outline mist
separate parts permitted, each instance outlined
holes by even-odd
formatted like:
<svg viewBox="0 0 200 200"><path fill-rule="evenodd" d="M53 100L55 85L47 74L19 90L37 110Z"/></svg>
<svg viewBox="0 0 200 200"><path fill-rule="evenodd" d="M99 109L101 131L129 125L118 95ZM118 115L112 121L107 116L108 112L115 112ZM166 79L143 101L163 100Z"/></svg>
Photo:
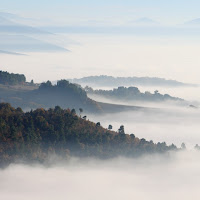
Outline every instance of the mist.
<svg viewBox="0 0 200 200"><path fill-rule="evenodd" d="M113 127L113 130L117 131L121 125L125 125L125 132L128 134L134 133L138 138L144 138L148 140L152 140L155 142L161 142L165 141L169 145L173 143L176 145L180 146L183 141L189 148L193 148L196 144L200 143L200 126L199 122L200 112L198 109L187 108L175 107L167 107L165 108L156 108L151 110L143 109L135 111L115 113L96 115L88 114L88 119L96 122L100 122L103 127L107 128L110 123Z"/></svg>
<svg viewBox="0 0 200 200"><path fill-rule="evenodd" d="M28 56L0 55L1 61L0 67L3 70L19 73L24 73L27 77L28 81L34 79L35 82L40 82L48 80L53 80L79 78L86 76L97 75L128 76L143 76L158 77L190 83L199 84L198 68L199 64L199 40L172 38L138 37L130 36L100 35L81 34L83 35L74 34L66 35L61 35L61 39L54 43L57 45L64 43L62 47L68 49L70 52L27 52ZM75 43L70 42L71 40Z"/></svg>
<svg viewBox="0 0 200 200"><path fill-rule="evenodd" d="M149 86L133 85L129 85L124 87L129 87L133 86L134 87L138 87L139 91L144 93L144 92L148 91L149 92L154 93L155 90L157 90L162 94L168 94L174 97L178 97L191 102L200 102L200 87L198 86L183 86L179 87L161 86L158 85L154 86ZM98 101L109 101L109 99L105 98L96 95L89 94L90 97ZM98 87L91 87L95 90L113 90L113 87L101 87L100 86ZM124 101L123 102L121 101L122 104L130 104L130 102ZM84 87L87 85L83 84L82 83L82 87ZM116 87L114 87L114 88L118 88ZM144 102L139 102L142 103Z"/></svg>
<svg viewBox="0 0 200 200"><path fill-rule="evenodd" d="M198 198L200 194L199 189L200 184L198 178L200 174L199 170L200 164L200 152L190 151L175 153L161 157L157 155L145 157L138 159L132 159L118 158L111 160L102 161L93 159L81 160L73 157L68 163L58 162L50 167L46 167L39 165L33 165L35 166L18 164L11 165L7 168L0 171L0 188L1 198L5 200L23 200L27 199L31 200L35 199L50 200L58 199L61 200L67 199L74 200L92 200L113 199L117 200L124 199L137 199L141 200L152 199L158 200L179 199L185 200Z"/></svg>
<svg viewBox="0 0 200 200"><path fill-rule="evenodd" d="M84 158L71 157L67 149L67 158L56 156L48 149L49 157L44 163L39 160L32 164L21 161L12 160L12 164L4 168L0 168L0 199L5 200L67 200L161 200L179 200L198 199L200 195L200 169L200 151L195 150L194 146L200 143L200 102L199 81L200 67L199 51L200 53L199 26L199 3L170 2L166 3L154 1L144 2L129 1L125 3L117 1L82 2L78 1L62 3L58 1L36 1L27 3L15 1L10 4L8 0L1 4L3 10L15 13L22 13L22 17L8 13L0 12L0 48L1 70L13 73L25 74L28 82L34 79L34 83L40 83L48 80L53 81L64 79L82 78L87 76L106 75L117 77L156 77L175 80L185 83L193 84L198 87L164 87L160 85L147 87L135 85L142 92L148 91L152 93L157 90L162 94L166 94L186 100L186 102L144 102L112 100L93 95L88 95L91 99L101 102L142 107L124 112L101 113L89 113L85 110L79 114L85 119L96 123L100 122L101 127L107 128L111 124L114 131L118 131L121 125L124 125L126 135L134 133L136 137L155 142L165 142L169 145L174 144L179 148L184 141L187 150L179 150L160 154L142 155L137 158L116 157L112 159L102 160L92 157ZM13 127L19 122L13 120L11 131L14 137L20 135ZM0 154L5 155L5 160L10 158L6 153L2 154L3 149L0 145ZM17 158L21 158L16 149L12 151ZM55 121L62 125L62 118L57 117ZM53 92L48 100L54 99ZM42 122L43 116L37 119ZM114 89L100 87L99 89ZM4 134L0 140L4 141ZM3 121L1 125L3 130L4 126ZM10 140L8 136L7 140L9 145ZM51 131L50 127L45 133ZM30 132L30 137L35 135ZM41 151L36 153L43 155ZM190 107L191 103L195 107Z"/></svg>

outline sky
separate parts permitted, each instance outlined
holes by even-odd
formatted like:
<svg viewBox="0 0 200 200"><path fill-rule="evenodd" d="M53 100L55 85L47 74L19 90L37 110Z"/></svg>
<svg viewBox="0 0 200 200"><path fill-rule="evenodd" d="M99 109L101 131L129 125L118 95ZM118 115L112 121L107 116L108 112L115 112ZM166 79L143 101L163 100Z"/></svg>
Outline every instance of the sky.
<svg viewBox="0 0 200 200"><path fill-rule="evenodd" d="M1 61L0 66L2 70L17 73L24 73L27 77L29 81L33 79L38 82L49 80L55 81L56 80L68 78L80 78L86 76L97 75L126 76L139 76L162 77L168 79L172 79L188 83L199 84L199 64L200 66L199 53L200 49L199 44L191 41L163 38L163 39L136 37L124 35L117 36L109 35L102 35L74 34L68 35L68 33L65 37L77 43L64 46L71 51L67 52L24 52L28 56L20 56L0 54Z"/></svg>
<svg viewBox="0 0 200 200"><path fill-rule="evenodd" d="M199 58L200 42L199 37L200 29L180 29L179 25L184 23L189 20L195 19L200 17L199 11L200 1L194 0L172 0L167 1L153 0L142 0L138 1L132 0L109 0L95 1L87 0L83 1L77 0L70 1L66 0L31 0L27 1L23 0L0 0L0 18L1 16L1 11L18 15L13 18L18 23L36 27L31 33L25 26L22 33L17 29L7 34L0 29L0 68L6 71L25 74L29 82L32 78L37 82L49 80L53 81L66 78L79 78L84 76L97 75L130 76L144 76L159 77L168 79L172 79L188 83L195 83L199 84L200 62ZM159 27L153 29L149 26L132 28L132 21L145 17L154 20L159 23ZM66 26L72 27L63 32L58 32L47 27ZM34 34L39 30L50 32L50 34L38 33ZM100 34L97 26L103 27ZM83 26L89 26L89 29L84 29ZM112 30L112 26L119 28ZM22 54L26 56L17 56ZM8 52L7 54L1 52Z"/></svg>
<svg viewBox="0 0 200 200"><path fill-rule="evenodd" d="M22 0L1 0L0 3L2 11L11 12L28 16L34 15L36 17L48 17L51 13L51 17L60 18L64 16L68 17L83 18L100 18L105 20L111 18L113 19L118 18L129 18L148 17L160 21L167 23L181 23L190 20L194 18L200 18L199 11L200 2L197 0L170 0L166 1L154 0L105 0L98 1L94 0L75 0L71 1L67 0L29 0L30 1Z"/></svg>
<svg viewBox="0 0 200 200"><path fill-rule="evenodd" d="M165 78L190 83L199 84L200 64L199 54L200 50L200 28L196 29L173 29L173 26L182 24L187 21L200 18L200 0L194 0L73 0L0 0L0 12L6 12L19 15L14 18L18 22L27 25L8 33L0 28L0 70L16 73L25 74L28 81L33 80L38 83L49 80L54 81L61 79L80 78L84 76L99 75L124 76L144 76ZM190 154L180 153L172 162L166 163L156 157L146 162L139 159L138 163L119 159L111 164L101 165L97 162L97 168L83 165L75 169L66 166L60 169L57 167L47 170L43 168L11 165L7 170L0 170L0 194L4 199L57 199L55 197L88 200L97 198L102 199L143 199L199 199L199 172L200 160L199 153ZM125 124L126 133L133 133L142 138L151 139L155 141L166 141L169 145L173 142L179 145L183 142L191 148L200 141L199 110L192 110L188 108L180 109L167 109L162 112L152 113L120 113L116 115L102 116L87 116L94 122L100 121L104 127L111 123L116 131L121 124ZM135 28L130 34L129 29L119 34L113 32L107 33L104 28L101 33L95 33L95 25L126 25L133 21L145 17L149 18L169 27L171 29L160 28L165 34L158 33L158 29L143 29L134 34ZM200 101L199 87L195 88L163 88L160 92L191 100ZM69 25L76 26L89 25L93 26L93 32L87 31L57 33L33 33L47 26L58 26ZM35 26L31 33L28 25ZM89 194L85 192L88 188L92 188ZM100 187L102 192L97 196ZM67 49L59 51L59 47ZM81 192L76 192L78 187ZM76 162L72 165L77 167Z"/></svg>

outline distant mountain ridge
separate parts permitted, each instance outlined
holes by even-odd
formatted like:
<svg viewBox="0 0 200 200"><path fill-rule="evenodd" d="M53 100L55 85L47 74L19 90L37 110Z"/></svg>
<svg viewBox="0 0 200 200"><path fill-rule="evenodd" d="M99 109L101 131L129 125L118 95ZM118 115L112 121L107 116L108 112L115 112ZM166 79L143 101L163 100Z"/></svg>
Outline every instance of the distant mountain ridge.
<svg viewBox="0 0 200 200"><path fill-rule="evenodd" d="M164 94L164 95L159 93L158 90L154 91L154 93L147 92L147 91L143 93L136 87L131 87L125 88L127 87L121 87L115 88L112 90L93 90L92 88L86 87L85 89L88 94L97 95L100 97L102 97L110 99L114 101L116 101L121 100L127 102L127 101L138 102L136 101L143 102L164 102L168 101L179 102L183 102L184 100L180 98L170 96L169 94Z"/></svg>
<svg viewBox="0 0 200 200"><path fill-rule="evenodd" d="M52 85L50 81L43 83L38 87L31 86L31 83L26 83L25 87L24 85L8 86L0 86L0 102L6 102L10 103L15 107L21 107L28 110L32 109L41 108L41 107L46 108L54 107L58 105L64 108L68 108L72 109L73 108L77 109L82 108L88 111L94 112L99 110L97 102L94 101L88 98L86 93L83 89L79 87L74 84L72 84L65 80L60 80L62 81L58 81L57 85ZM30 87L30 89L27 88Z"/></svg>
<svg viewBox="0 0 200 200"><path fill-rule="evenodd" d="M55 45L51 43L42 41L29 36L22 35L18 34L14 35L8 35L4 33L5 34L1 34L0 41L0 47L3 52L4 50L4 53L9 52L16 52L20 54L25 54L29 52L39 52L43 51L50 52L54 52L58 51L63 52L68 52L70 51L62 47ZM0 33L2 29L2 28L0 25ZM13 27L12 28L13 30Z"/></svg>
<svg viewBox="0 0 200 200"><path fill-rule="evenodd" d="M77 78L73 79L69 79L69 81L75 83L79 84L83 84L85 86L87 85L92 87L96 87L100 86L105 87L110 87L129 86L175 86L173 87L182 86L193 86L195 85L180 82L175 80L167 80L163 78L153 77L117 77L102 75L98 76L90 76L78 79Z"/></svg>
<svg viewBox="0 0 200 200"><path fill-rule="evenodd" d="M15 52L5 51L0 50L0 54L16 55L25 56L27 55L25 54Z"/></svg>
<svg viewBox="0 0 200 200"><path fill-rule="evenodd" d="M29 34L50 34L49 32L41 30L37 28L30 26L22 24L24 23L19 23L14 19L19 18L21 18L16 15L8 13L0 12L0 33L12 33Z"/></svg>
<svg viewBox="0 0 200 200"><path fill-rule="evenodd" d="M131 21L133 25L159 25L159 23L158 22L146 17L142 17L144 18L140 18L136 20Z"/></svg>
<svg viewBox="0 0 200 200"><path fill-rule="evenodd" d="M64 108L76 109L77 110L80 108L84 109L84 111L92 113L113 113L126 111L146 110L152 110L148 108L137 106L115 105L117 104L101 103L90 99L85 91L81 86L76 84L70 83L66 80L57 81L57 83L52 85L53 84L49 81L39 84L34 84L33 80L30 83L26 81L26 77L22 74L23 75L15 74L11 74L7 72L2 72L2 77L0 85L0 102L5 102L9 103L16 108L20 107L27 110L41 108L41 107L46 108L54 107L58 105Z"/></svg>
<svg viewBox="0 0 200 200"><path fill-rule="evenodd" d="M10 20L5 18L6 17L1 16L1 13L0 15L0 26L5 25L14 25L15 23Z"/></svg>
<svg viewBox="0 0 200 200"><path fill-rule="evenodd" d="M5 102L9 103L16 108L20 107L27 110L40 108L42 107L46 109L51 107L60 106L63 108L77 109L82 108L85 112L90 113L97 113L101 114L106 113L114 113L128 111L132 111L143 110L147 111L156 110L156 108L145 107L139 106L132 106L109 103L103 103L98 100L96 101L92 98L88 97L89 91L83 89L80 85L72 83L66 80L61 80L54 84L49 81L39 84L35 84L33 80L30 82L26 82L26 77L22 74L12 74L5 72L0 71L0 102ZM124 88L126 87L121 87L116 90L110 91L92 91L92 93L111 97L120 99L122 97L126 99L142 101L147 100L155 101L171 100L182 101L182 99L176 98L166 94L162 95L157 91L153 94L148 92L144 93L141 93L138 88L134 87Z"/></svg>
<svg viewBox="0 0 200 200"><path fill-rule="evenodd" d="M48 31L42 30L39 28L29 25L29 23L24 24L23 21L24 18L20 17L20 16L8 13L0 12L0 36L1 34L0 41L0 53L2 53L12 55L22 55L25 51L25 55L28 52L45 52L43 51L50 52L67 52L68 50L63 47L59 46L55 44L54 45L52 41L46 41L46 42L39 36L42 35L54 35ZM42 39L36 39L37 37L41 38Z"/></svg>

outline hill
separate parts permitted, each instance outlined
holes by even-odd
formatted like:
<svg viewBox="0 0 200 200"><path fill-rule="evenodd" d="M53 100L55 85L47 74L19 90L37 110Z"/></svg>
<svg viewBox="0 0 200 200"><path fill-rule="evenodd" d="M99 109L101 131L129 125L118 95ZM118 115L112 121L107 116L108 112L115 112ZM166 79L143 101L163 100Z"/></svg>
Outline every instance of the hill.
<svg viewBox="0 0 200 200"><path fill-rule="evenodd" d="M36 84L31 85L30 83L23 85L19 85L9 86L0 84L0 102L7 102L11 104L14 108L20 107L23 109L28 110L40 108L44 108L46 109L57 106L57 105L63 108L67 108L79 110L81 108L87 113L96 113L101 114L122 112L129 111L144 110L142 111L156 110L151 108L136 106L118 105L116 104L104 103L93 100L88 97L86 91L79 86L75 84L70 83L65 80L57 81L57 85L52 85L50 81L43 83L39 86Z"/></svg>
<svg viewBox="0 0 200 200"><path fill-rule="evenodd" d="M109 99L117 101L119 100L128 101L137 101L144 102L142 101L151 102L157 102L172 101L176 101L183 102L184 100L180 98L169 96L171 95L165 94L163 95L161 94L156 90L153 94L149 92L146 91L145 93L140 92L140 90L136 87L127 87L129 88L123 87L119 87L115 89L111 90L93 90L93 89L89 87L85 87L86 92L90 95L95 95Z"/></svg>
<svg viewBox="0 0 200 200"><path fill-rule="evenodd" d="M133 25L148 26L149 25L150 26L159 25L159 23L158 22L146 17L142 17L144 18L140 18L136 20L131 21Z"/></svg>
<svg viewBox="0 0 200 200"><path fill-rule="evenodd" d="M2 33L0 39L0 50L6 52L13 52L21 54L27 54L30 52L57 52L61 51L62 52L66 52L70 51L66 49L50 42L42 41L44 40L34 38L31 33L26 35L22 35L19 33L18 33L21 29L18 28L20 27L14 27L14 26L7 28L9 27L0 26L0 33ZM6 32L8 28L13 34L7 34ZM30 27L30 32L32 31Z"/></svg>
<svg viewBox="0 0 200 200"><path fill-rule="evenodd" d="M9 73L4 71L0 71L0 84L9 85L21 85L25 83L26 82L26 78L23 74L19 74Z"/></svg>
<svg viewBox="0 0 200 200"><path fill-rule="evenodd" d="M110 113L128 111L132 110L133 111L141 109L148 111L149 108L134 106L129 106L105 103L98 102L93 100L88 97L86 91L79 85L70 83L69 81L63 80L58 81L56 85L52 85L50 81L40 84L36 84L32 81L31 83L25 82L26 78L24 75L10 74L7 72L2 72L6 78L1 81L5 84L0 84L0 102L7 102L11 104L14 108L20 107L23 109L28 110L40 108L44 108L46 109L57 106L57 105L63 108L77 109L82 108L85 112L96 113ZM119 99L120 95L124 98L133 98L137 97L137 100L143 100L147 99L158 100L169 99L180 100L182 99L172 97L168 95L162 95L158 93L154 94L144 93L146 94L140 93L136 96L134 96L134 89L128 88L129 89L124 88L123 96L121 94L121 89L116 93L117 90L109 91L94 91L90 88L90 92L96 93L110 97L117 98Z"/></svg>
<svg viewBox="0 0 200 200"><path fill-rule="evenodd" d="M33 80L29 83L24 81L26 81L26 76L17 74L13 74L6 72L1 72L2 76L0 87L0 102L7 102L16 108L20 107L23 109L28 110L35 109L43 107L44 108L48 108L56 106L60 106L63 108L67 108L74 109L78 110L80 108L85 109L83 110L87 112L98 113L108 113L128 111L132 110L134 111L140 109L148 109L143 107L132 106L114 105L110 104L97 102L89 98L88 98L87 94L83 88L79 85L70 83L66 80L62 80L58 81L56 85L52 85L50 81L40 84L34 84Z"/></svg>
<svg viewBox="0 0 200 200"><path fill-rule="evenodd" d="M147 153L163 153L172 150L176 150L175 145L168 146L164 143L153 144L153 140L149 142L144 139L139 139L133 134L129 135L125 134L124 126L120 127L118 133L101 127L100 122L96 124L85 119L80 118L73 110L66 109L64 110L57 106L53 109L46 110L41 108L34 111L24 113L21 108L14 109L10 104L2 103L0 105L0 164L5 165L20 160L31 162L36 161L44 163L50 155L57 155L65 159L71 156L85 157L112 158L118 156L125 156L129 157L138 156ZM108 128L111 129L112 125Z"/></svg>
<svg viewBox="0 0 200 200"><path fill-rule="evenodd" d="M35 85L31 86L30 85L26 86L17 86L9 87L11 86L6 87L0 86L0 102L6 102L10 103L15 107L21 107L28 110L33 109L44 107L44 108L48 108L53 107L58 105L64 108L73 108L77 109L81 108L85 110L93 112L99 110L98 106L96 102L88 98L86 92L80 87L74 84L72 84L65 80L57 81L57 85L52 85L50 81L45 82L47 83L42 83L39 87Z"/></svg>
<svg viewBox="0 0 200 200"><path fill-rule="evenodd" d="M129 86L168 86L172 87L183 86L188 86L191 84L188 84L180 82L173 80L167 80L163 78L151 77L118 77L106 76L103 75L99 76L91 76L78 79L71 79L69 80L70 82L80 84L84 86L97 87L110 87Z"/></svg>
<svg viewBox="0 0 200 200"><path fill-rule="evenodd" d="M49 34L48 32L41 30L37 28L31 26L25 25L22 23L24 18L21 17L15 14L8 13L2 12L0 12L0 31L2 35L2 33L17 34Z"/></svg>
<svg viewBox="0 0 200 200"><path fill-rule="evenodd" d="M56 45L51 39L47 41L42 38L45 36L52 37L53 39L54 35L53 34L47 31L41 30L41 29L31 25L32 24L32 20L28 18L24 18L19 16L15 14L0 12L0 35L1 33L0 42L0 53L17 55L21 55L26 54L26 55L31 52L66 52L70 51L61 46Z"/></svg>

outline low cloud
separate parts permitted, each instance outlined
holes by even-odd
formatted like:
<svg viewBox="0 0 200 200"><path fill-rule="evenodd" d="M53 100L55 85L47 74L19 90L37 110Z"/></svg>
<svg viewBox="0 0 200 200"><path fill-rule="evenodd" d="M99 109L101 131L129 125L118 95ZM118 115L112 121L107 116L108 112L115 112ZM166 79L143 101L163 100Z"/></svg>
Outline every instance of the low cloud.
<svg viewBox="0 0 200 200"><path fill-rule="evenodd" d="M0 170L0 194L2 199L7 200L23 200L27 199L32 200L34 199L51 200L57 199L62 200L66 199L75 200L93 200L112 199L119 200L124 199L128 200L137 199L141 200L152 199L157 200L161 199L165 200L172 199L180 199L184 200L193 199L197 199L200 195L199 188L200 184L198 178L200 174L199 170L200 164L200 159L199 152L191 151L187 151L164 156L150 156L137 159L131 159L119 158L111 160L103 161L91 159L83 160L73 158L69 163L57 163L53 166L47 168L39 165L32 166L24 165L11 165L7 168L3 170Z"/></svg>

